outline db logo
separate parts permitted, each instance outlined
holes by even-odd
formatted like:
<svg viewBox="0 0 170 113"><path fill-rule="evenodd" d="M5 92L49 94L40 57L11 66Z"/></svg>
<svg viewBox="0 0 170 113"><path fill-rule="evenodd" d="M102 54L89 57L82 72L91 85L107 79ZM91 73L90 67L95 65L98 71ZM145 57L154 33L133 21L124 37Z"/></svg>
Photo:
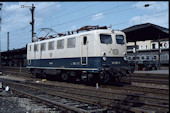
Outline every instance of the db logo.
<svg viewBox="0 0 170 113"><path fill-rule="evenodd" d="M164 43L164 47L167 47L168 46L167 43Z"/></svg>

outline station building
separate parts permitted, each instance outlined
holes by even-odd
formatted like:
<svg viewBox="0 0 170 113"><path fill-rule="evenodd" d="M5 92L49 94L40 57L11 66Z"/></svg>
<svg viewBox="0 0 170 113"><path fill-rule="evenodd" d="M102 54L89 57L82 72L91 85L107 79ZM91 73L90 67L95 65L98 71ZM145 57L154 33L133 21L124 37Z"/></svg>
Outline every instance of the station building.
<svg viewBox="0 0 170 113"><path fill-rule="evenodd" d="M123 29L124 33L125 31L127 42L127 60L130 61L135 61L135 64L141 61L151 61L158 63L159 67L161 66L159 65L165 65L169 66L169 37L170 37L169 33L169 29L163 27L150 23L146 23L142 24L136 25Z"/></svg>
<svg viewBox="0 0 170 113"><path fill-rule="evenodd" d="M16 66L17 67L22 66L22 67L26 66L26 47L23 48L17 49L15 49L11 50L2 52L1 55L2 62L2 66Z"/></svg>
<svg viewBox="0 0 170 113"><path fill-rule="evenodd" d="M137 58L136 56L137 61L158 61L158 53L159 55L158 42L156 41L151 40L147 40L145 41L138 41L136 42L137 52ZM169 39L165 39L161 41L160 42L160 61L161 65L168 65L169 63ZM135 46L134 42L128 42L127 45L127 57L128 61L134 61L135 59L135 54L134 50Z"/></svg>

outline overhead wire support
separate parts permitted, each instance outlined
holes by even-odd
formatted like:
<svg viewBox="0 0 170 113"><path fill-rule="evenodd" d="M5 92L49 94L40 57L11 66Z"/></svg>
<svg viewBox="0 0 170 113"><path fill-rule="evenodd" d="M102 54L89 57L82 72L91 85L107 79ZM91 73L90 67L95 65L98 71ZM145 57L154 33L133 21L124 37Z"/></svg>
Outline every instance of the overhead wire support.
<svg viewBox="0 0 170 113"><path fill-rule="evenodd" d="M33 41L34 33L34 8L35 10L34 4L32 4L32 8L30 9L32 14L32 22L30 23L32 26L32 42L35 42Z"/></svg>
<svg viewBox="0 0 170 113"><path fill-rule="evenodd" d="M30 9L32 16L32 21L30 23L32 26L32 42L34 42L33 38L35 33L34 32L34 21L35 23L34 16L34 12L35 8L33 3L32 6L27 6L21 5L21 8L30 8Z"/></svg>
<svg viewBox="0 0 170 113"><path fill-rule="evenodd" d="M1 57L1 26L2 18L1 16L2 12L1 14L2 10L2 5L4 4L0 3L0 74L2 74L1 70L2 72L2 68Z"/></svg>

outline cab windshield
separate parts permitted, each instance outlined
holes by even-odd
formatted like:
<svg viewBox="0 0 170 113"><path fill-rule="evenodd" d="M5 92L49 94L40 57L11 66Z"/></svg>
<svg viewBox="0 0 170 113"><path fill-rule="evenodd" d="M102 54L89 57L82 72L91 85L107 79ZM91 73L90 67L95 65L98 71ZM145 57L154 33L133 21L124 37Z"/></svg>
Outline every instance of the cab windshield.
<svg viewBox="0 0 170 113"><path fill-rule="evenodd" d="M124 44L124 36L122 35L116 35L116 40L117 44Z"/></svg>
<svg viewBox="0 0 170 113"><path fill-rule="evenodd" d="M104 34L100 34L100 40L102 44L112 44L112 36L110 35Z"/></svg>

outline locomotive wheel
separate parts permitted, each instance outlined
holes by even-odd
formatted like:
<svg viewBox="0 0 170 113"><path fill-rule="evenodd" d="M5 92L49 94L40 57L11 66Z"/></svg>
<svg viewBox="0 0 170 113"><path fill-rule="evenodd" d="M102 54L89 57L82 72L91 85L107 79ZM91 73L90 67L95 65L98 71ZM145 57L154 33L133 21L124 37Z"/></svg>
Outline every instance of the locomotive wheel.
<svg viewBox="0 0 170 113"><path fill-rule="evenodd" d="M36 78L41 78L40 74L36 73Z"/></svg>
<svg viewBox="0 0 170 113"><path fill-rule="evenodd" d="M41 78L41 70L38 70L36 74L36 78Z"/></svg>
<svg viewBox="0 0 170 113"><path fill-rule="evenodd" d="M90 85L93 84L93 78L94 80L93 75L94 74L88 73L83 73L82 72L81 77L82 82L86 84L86 85Z"/></svg>
<svg viewBox="0 0 170 113"><path fill-rule="evenodd" d="M109 82L110 78L110 75L106 72L105 71L99 74L100 80L101 83L105 83Z"/></svg>
<svg viewBox="0 0 170 113"><path fill-rule="evenodd" d="M119 77L115 77L115 82L119 83L120 81L120 77L118 76Z"/></svg>
<svg viewBox="0 0 170 113"><path fill-rule="evenodd" d="M81 80L86 83L88 81L87 78L87 76L88 78L87 73L82 73L81 76Z"/></svg>
<svg viewBox="0 0 170 113"><path fill-rule="evenodd" d="M46 71L41 71L41 77L43 78L47 78L47 76L45 72Z"/></svg>
<svg viewBox="0 0 170 113"><path fill-rule="evenodd" d="M67 81L69 78L69 74L67 73L63 73L61 76L61 77L63 81Z"/></svg>
<svg viewBox="0 0 170 113"><path fill-rule="evenodd" d="M35 70L33 70L31 71L32 77L31 75L32 78L36 78L36 74Z"/></svg>

